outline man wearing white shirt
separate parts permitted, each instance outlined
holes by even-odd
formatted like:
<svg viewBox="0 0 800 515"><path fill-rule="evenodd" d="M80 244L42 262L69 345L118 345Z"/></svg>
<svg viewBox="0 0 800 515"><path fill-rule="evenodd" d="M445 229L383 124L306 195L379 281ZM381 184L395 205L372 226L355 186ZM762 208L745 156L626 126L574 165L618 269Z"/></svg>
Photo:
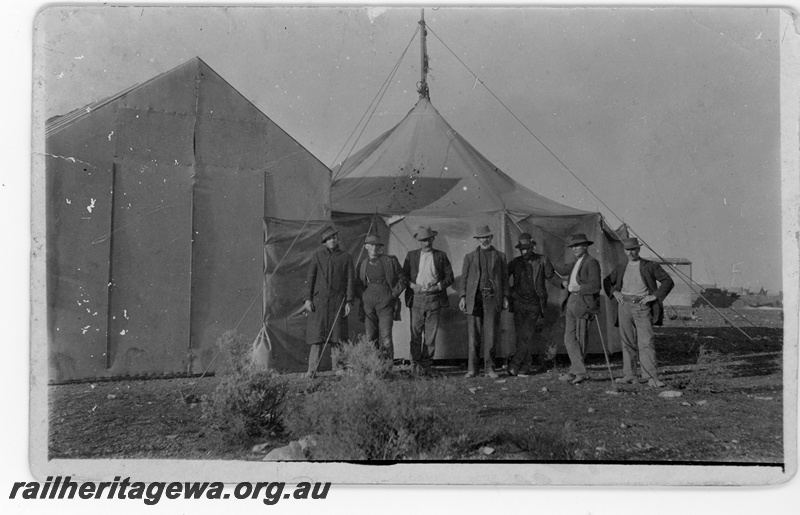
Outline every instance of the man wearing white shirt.
<svg viewBox="0 0 800 515"><path fill-rule="evenodd" d="M564 276L569 274L569 279L562 282L562 288L567 289L567 295L561 304L565 315L565 329L564 342L571 364L569 372L559 376L559 380L566 381L576 384L583 382L587 377L584 359L588 328L588 324L592 317L599 312L599 294L601 286L601 275L599 262L595 258L588 254L588 247L594 243L586 238L586 234L576 234L571 237L568 245L572 250L576 261L556 268L560 275Z"/></svg>
<svg viewBox="0 0 800 515"><path fill-rule="evenodd" d="M432 247L437 233L429 227L420 227L414 235L421 248L409 252L404 262L403 270L410 283L405 295L405 302L411 313L411 332L410 351L413 369L416 373L424 375L430 372L435 352L435 341L438 330L440 310L448 305L447 288L455 282L451 265L445 253Z"/></svg>

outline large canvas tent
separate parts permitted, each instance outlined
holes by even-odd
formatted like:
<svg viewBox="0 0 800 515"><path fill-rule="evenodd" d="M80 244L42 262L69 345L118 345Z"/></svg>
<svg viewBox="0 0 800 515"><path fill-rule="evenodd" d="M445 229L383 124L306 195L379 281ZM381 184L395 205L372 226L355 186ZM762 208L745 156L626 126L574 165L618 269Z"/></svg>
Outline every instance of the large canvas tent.
<svg viewBox="0 0 800 515"><path fill-rule="evenodd" d="M335 172L331 191L332 215L341 230L340 237L344 248L356 258L360 255L363 238L369 232L379 233L387 242L386 251L403 261L408 251L418 247L413 235L419 225L432 226L439 234L434 245L448 254L456 276L456 284L449 291L450 308L443 310L437 341L436 359L462 359L467 357L466 319L457 309L463 257L475 248L474 227L488 224L495 232L494 244L511 259L517 252L514 247L521 232L530 232L538 243L537 252L544 253L555 263L561 264L572 259L565 242L572 233L586 233L594 243L589 252L600 260L603 275L624 258L618 236L605 225L600 214L571 208L549 199L519 184L492 164L449 125L426 97L422 97L410 112L396 125L349 158ZM308 225L267 220L267 249L279 260L292 241L301 254L308 253L320 243L312 237L304 239L308 248L297 241L300 234L308 231ZM546 327L537 343L540 352L563 350L563 317L559 316L560 289L551 286ZM290 342L286 348L302 348L303 316L287 306L272 312L274 337ZM611 353L620 350L617 331L613 330L613 305L604 298L603 309L597 323L591 325L589 352L602 352L599 327ZM395 358L409 358L409 312L403 309L403 321L394 324ZM513 353L515 337L512 317L506 314L503 318L501 343L496 353L499 358ZM297 352L280 367L287 370L302 370L305 355ZM354 338L362 326L350 315L350 337ZM303 301L301 291L291 303L296 308ZM289 272L272 270L268 273L287 277ZM296 279L295 289L302 289L302 280ZM298 266L293 273L302 275L302 267Z"/></svg>
<svg viewBox="0 0 800 515"><path fill-rule="evenodd" d="M261 305L264 267L264 217L326 219L330 214L330 170L197 57L174 69L112 97L48 121L45 144L49 382L122 376L192 374L214 369L215 342L227 329L251 336L260 332L263 314Z"/></svg>

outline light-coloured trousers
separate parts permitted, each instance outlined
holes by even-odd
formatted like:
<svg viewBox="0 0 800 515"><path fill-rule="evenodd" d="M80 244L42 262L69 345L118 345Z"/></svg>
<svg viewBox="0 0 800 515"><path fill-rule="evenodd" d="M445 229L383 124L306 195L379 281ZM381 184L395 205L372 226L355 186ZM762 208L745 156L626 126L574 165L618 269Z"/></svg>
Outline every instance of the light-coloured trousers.
<svg viewBox="0 0 800 515"><path fill-rule="evenodd" d="M652 324L650 307L630 302L623 302L619 307L618 321L623 354L623 373L625 377L635 377L636 362L639 362L641 377L645 379L657 378L656 356L654 344L654 334Z"/></svg>
<svg viewBox="0 0 800 515"><path fill-rule="evenodd" d="M575 295L571 295L568 301L565 314L565 329L564 342L571 364L570 369L570 373L574 375L586 375L586 370L584 360L588 338L588 328L590 319L577 317L574 312Z"/></svg>

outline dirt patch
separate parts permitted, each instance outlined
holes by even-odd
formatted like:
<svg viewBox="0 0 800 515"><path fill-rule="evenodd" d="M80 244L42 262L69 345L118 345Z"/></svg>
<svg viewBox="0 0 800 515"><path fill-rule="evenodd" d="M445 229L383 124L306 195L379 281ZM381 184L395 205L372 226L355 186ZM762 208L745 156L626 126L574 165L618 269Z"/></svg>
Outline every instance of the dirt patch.
<svg viewBox="0 0 800 515"><path fill-rule="evenodd" d="M464 378L462 367L440 367L441 377L420 379L402 374L398 380L446 381L454 384L453 398L440 400L456 407L454 422L495 428L487 442L475 442L454 459L477 460L530 460L526 447L530 435L538 432L565 436L575 444L574 460L614 462L724 462L774 464L783 463L783 435L782 316L780 311L748 309L725 312L750 338L728 325L711 309L690 310L678 308L662 328L657 329L656 343L660 369L668 388L659 390L643 385L613 385L603 355L588 358L589 380L576 386L556 380L569 366L561 355L544 372L526 377ZM207 435L199 403L184 400L191 393L196 400L214 390L219 378L209 377L199 380L195 378L120 381L49 386L49 458L262 459L263 453L251 453L251 446L221 449ZM288 406L311 389L334 388L340 378L326 372L312 385L299 374L286 374L289 387ZM287 443L294 435L273 434L264 452ZM621 376L621 354L612 356L611 365L615 377ZM712 353L715 359L698 368L698 359L702 353ZM705 373L705 387L692 389L692 380ZM676 398L658 397L665 389L682 393ZM482 451L491 445L491 455Z"/></svg>

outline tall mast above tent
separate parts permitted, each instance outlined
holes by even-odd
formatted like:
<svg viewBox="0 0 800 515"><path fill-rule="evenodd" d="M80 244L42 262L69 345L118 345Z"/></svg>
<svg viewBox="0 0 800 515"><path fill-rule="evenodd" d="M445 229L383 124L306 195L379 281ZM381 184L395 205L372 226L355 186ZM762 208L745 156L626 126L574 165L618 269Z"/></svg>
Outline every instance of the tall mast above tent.
<svg viewBox="0 0 800 515"><path fill-rule="evenodd" d="M421 80L418 88L418 92L421 100L423 98L430 99L429 95L429 91L427 83L428 59L426 45L426 40L427 32L424 17L424 9L421 9L421 19L419 23L421 26L421 73Z"/></svg>

